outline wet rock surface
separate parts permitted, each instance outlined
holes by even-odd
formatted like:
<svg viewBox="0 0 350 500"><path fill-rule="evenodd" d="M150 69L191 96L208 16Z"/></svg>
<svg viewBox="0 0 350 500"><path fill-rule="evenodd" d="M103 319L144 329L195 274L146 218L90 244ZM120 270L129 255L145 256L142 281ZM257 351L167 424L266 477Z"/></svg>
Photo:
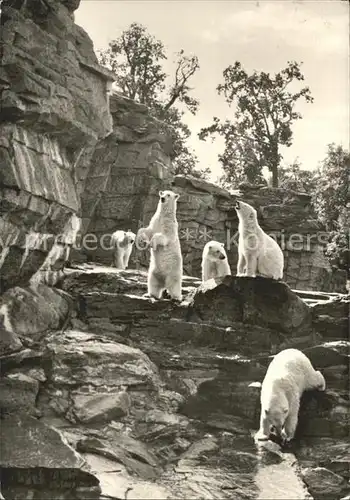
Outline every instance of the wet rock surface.
<svg viewBox="0 0 350 500"><path fill-rule="evenodd" d="M314 332L315 311L282 283L253 283L243 278L233 278L227 283L210 283L206 291L194 278L186 277L184 281L184 302L178 305L168 300L154 301L142 297L146 290L146 274L139 271L116 271L109 268L82 266L67 271L60 293L69 294L75 311L68 319L65 331L46 330L39 335L21 333L13 352L6 351L1 358L4 384L2 407L4 422L11 429L2 436L8 453L5 499L19 498L33 490L33 498L42 498L36 489L24 481L34 481L33 462L19 466L15 454L12 459L9 439L15 432L18 420L33 414L28 423L21 424L24 432L39 425L43 430L37 445L49 455L59 436L64 436L63 446L73 462L57 464L60 454L52 457L49 470L41 474L41 491L63 495L68 484L78 498L126 498L163 498L306 499L342 498L349 494L349 458L347 439L349 425L348 370L349 343L342 336L327 338ZM272 356L293 339L304 338L304 351L326 378L327 390L323 393L311 391L303 396L296 439L288 449L270 441L257 444L254 439L260 416L259 387ZM292 323L295 309L305 316L303 326ZM269 303L263 293L280 301L280 317L275 303L266 313ZM50 490L51 473L62 481L54 479ZM244 308L251 313L241 316Z"/></svg>

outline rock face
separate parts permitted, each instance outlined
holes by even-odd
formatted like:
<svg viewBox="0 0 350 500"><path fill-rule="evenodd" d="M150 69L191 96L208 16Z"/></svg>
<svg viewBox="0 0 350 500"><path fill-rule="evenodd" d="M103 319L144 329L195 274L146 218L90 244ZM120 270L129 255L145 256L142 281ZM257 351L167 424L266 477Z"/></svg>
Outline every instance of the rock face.
<svg viewBox="0 0 350 500"><path fill-rule="evenodd" d="M83 253L93 259L111 265L110 236L113 231L122 228L130 229L136 233L138 228L149 222L159 198L158 192L170 183L171 175L169 154L171 146L167 132L163 124L150 116L147 107L113 93L110 98L110 108L113 119L113 133L98 144L92 157L89 175L85 182L82 198L82 206L85 230L93 235L91 242L87 245L83 245ZM135 253L130 261L135 265Z"/></svg>
<svg viewBox="0 0 350 500"><path fill-rule="evenodd" d="M109 112L107 85L113 79L109 73L98 65L91 40L83 30L74 24L73 13L80 3L56 0L15 2L4 0L2 4L1 25L2 66L0 83L1 93L0 187L0 291L12 286L26 284L33 274L42 267L46 271L62 269L67 257L65 250L71 246L72 225L76 225L75 217L81 213L81 204L77 189L76 175L80 156L86 144L93 145L111 132L112 120Z"/></svg>
<svg viewBox="0 0 350 500"><path fill-rule="evenodd" d="M179 305L167 300L154 302L142 296L147 289L147 275L140 271L118 271L112 268L80 266L67 272L57 293L61 297L71 296L70 312L64 333L51 326L46 332L19 332L18 338L7 336L6 350L1 358L2 373L1 401L3 441L6 452L1 458L7 476L2 485L4 498L72 498L66 491L74 492L75 498L123 498L129 494L135 499L200 498L254 499L259 498L310 499L307 487L315 500L329 498L340 499L349 493L349 454L346 439L349 423L348 377L349 342L333 331L318 330L317 305L310 306L284 284L268 280L231 277L201 285L195 278L184 277L184 301ZM303 396L296 438L290 449L283 449L275 442L255 443L253 436L258 428L260 411L258 382L262 381L272 356L286 346L300 347L326 378L326 393L311 391ZM335 314L340 322L343 312L324 299L319 313ZM8 309L5 325L13 325L17 309ZM12 449L18 438L22 443ZM344 296L342 304L350 304Z"/></svg>

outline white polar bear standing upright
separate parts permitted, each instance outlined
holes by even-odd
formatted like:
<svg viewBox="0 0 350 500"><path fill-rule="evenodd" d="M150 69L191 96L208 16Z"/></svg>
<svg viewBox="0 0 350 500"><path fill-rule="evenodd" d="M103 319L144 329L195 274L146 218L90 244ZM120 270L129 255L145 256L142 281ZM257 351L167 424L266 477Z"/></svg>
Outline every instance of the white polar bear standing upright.
<svg viewBox="0 0 350 500"><path fill-rule="evenodd" d="M237 201L235 207L239 220L239 234L237 276L247 276L254 277L258 274L272 279L279 280L283 278L284 255L281 249L275 240L264 232L258 223L256 210L250 205L241 201Z"/></svg>
<svg viewBox="0 0 350 500"><path fill-rule="evenodd" d="M129 261L130 256L132 251L136 236L133 232L129 231L117 230L111 236L111 243L113 250L113 261L112 265L118 269L127 269Z"/></svg>
<svg viewBox="0 0 350 500"><path fill-rule="evenodd" d="M142 228L138 231L137 238L137 243L141 248L144 243L150 246L151 251L150 264L148 274L148 296L160 299L164 290L167 291L172 299L182 301L182 267L183 263L178 231L178 223L176 217L177 202L179 195L171 191L167 190L159 192L159 200L157 209L150 222L148 228Z"/></svg>
<svg viewBox="0 0 350 500"><path fill-rule="evenodd" d="M202 271L202 280L203 282L212 278L222 277L227 275L231 275L231 272L223 242L222 243L212 240L207 243L204 247L202 255L202 261L201 265Z"/></svg>
<svg viewBox="0 0 350 500"><path fill-rule="evenodd" d="M256 439L265 440L269 438L271 427L273 427L276 433L285 441L290 441L294 436L298 421L298 415L301 396L305 390L317 389L324 392L326 386L325 380L321 372L315 370L307 356L300 351L292 348L283 350L275 356L269 366L262 384L261 391L261 406L260 429L256 435Z"/></svg>

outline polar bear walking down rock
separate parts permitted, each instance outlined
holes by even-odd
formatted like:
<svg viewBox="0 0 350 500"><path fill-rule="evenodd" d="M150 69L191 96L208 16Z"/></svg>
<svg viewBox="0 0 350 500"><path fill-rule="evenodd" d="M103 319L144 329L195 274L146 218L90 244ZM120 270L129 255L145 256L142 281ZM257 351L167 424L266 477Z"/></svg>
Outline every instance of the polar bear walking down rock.
<svg viewBox="0 0 350 500"><path fill-rule="evenodd" d="M259 440L268 440L272 428L280 438L285 442L290 441L294 436L298 421L298 415L301 396L305 390L317 389L324 392L326 386L324 377L320 372L315 370L307 356L297 349L286 349L277 354L272 361L269 366L262 384L261 391L261 407L260 428L255 437Z"/></svg>
<svg viewBox="0 0 350 500"><path fill-rule="evenodd" d="M142 246L146 242L146 247L150 246L151 254L148 275L148 296L160 299L164 290L166 290L172 299L182 301L182 266L183 264L180 243L178 233L178 223L176 217L177 202L179 195L171 191L159 191L159 200L157 209L150 222L148 228L142 228L138 231L137 238L137 245Z"/></svg>
<svg viewBox="0 0 350 500"><path fill-rule="evenodd" d="M202 271L202 280L203 282L212 278L222 277L227 275L231 275L231 272L223 242L222 243L212 240L207 243L204 247L202 255L202 261L201 265Z"/></svg>
<svg viewBox="0 0 350 500"><path fill-rule="evenodd" d="M239 233L238 254L237 276L246 276L255 277L257 273L262 276L278 280L283 278L284 255L281 249L275 240L264 232L258 223L256 210L250 205L241 201L237 201L235 207L239 220Z"/></svg>
<svg viewBox="0 0 350 500"><path fill-rule="evenodd" d="M132 251L136 236L133 232L129 231L117 230L111 236L111 243L113 250L113 261L112 265L118 269L127 269L129 261L130 256Z"/></svg>

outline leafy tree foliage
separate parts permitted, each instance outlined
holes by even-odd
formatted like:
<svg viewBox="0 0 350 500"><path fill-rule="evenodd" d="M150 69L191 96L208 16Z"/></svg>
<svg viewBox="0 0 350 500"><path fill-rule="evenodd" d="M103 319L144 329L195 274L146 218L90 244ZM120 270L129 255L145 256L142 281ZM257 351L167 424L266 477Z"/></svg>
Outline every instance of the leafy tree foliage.
<svg viewBox="0 0 350 500"><path fill-rule="evenodd" d="M332 264L349 271L349 265L350 253L349 249L350 237L349 231L350 211L350 156L349 152L341 146L333 143L327 146L328 148L326 156L317 172L315 177L316 185L313 203L319 219L326 227L330 234L327 253Z"/></svg>
<svg viewBox="0 0 350 500"><path fill-rule="evenodd" d="M310 194L315 191L316 187L316 183L315 172L313 171L302 169L300 163L297 159L294 163L285 167L280 167L279 176L279 184L281 188L298 192L304 192Z"/></svg>
<svg viewBox="0 0 350 500"><path fill-rule="evenodd" d="M167 58L163 43L150 34L145 27L137 23L132 23L117 39L110 42L108 49L97 53L100 63L111 70L116 74L116 85L120 90L122 94L149 107L151 113L160 120L164 121L170 126L173 143L172 159L175 173L189 173L199 176L204 176L205 172L197 169L197 158L186 144L191 132L183 120L184 108L194 114L198 111L199 101L190 95L191 89L189 81L199 68L198 58L194 55L188 56L181 49L175 56L175 71L171 84L168 83L169 78L162 65ZM181 104L182 110L174 105Z"/></svg>
<svg viewBox="0 0 350 500"><path fill-rule="evenodd" d="M224 82L217 87L218 95L223 94L229 106L234 106L234 119L222 121L215 116L212 125L201 130L199 137L204 140L209 136L214 137L217 133L225 138L225 150L219 158L224 170L226 183L235 184L244 179L254 183L261 183L261 168L267 166L272 174L273 187L278 187L278 173L281 157L280 146L290 147L293 139L292 126L295 121L302 118L301 114L295 110L296 103L302 98L310 104L313 100L309 88L305 87L297 91L293 90L296 82L300 82L305 79L297 62L288 62L287 67L274 75L264 72L255 72L248 74L244 69L239 61L223 70Z"/></svg>

